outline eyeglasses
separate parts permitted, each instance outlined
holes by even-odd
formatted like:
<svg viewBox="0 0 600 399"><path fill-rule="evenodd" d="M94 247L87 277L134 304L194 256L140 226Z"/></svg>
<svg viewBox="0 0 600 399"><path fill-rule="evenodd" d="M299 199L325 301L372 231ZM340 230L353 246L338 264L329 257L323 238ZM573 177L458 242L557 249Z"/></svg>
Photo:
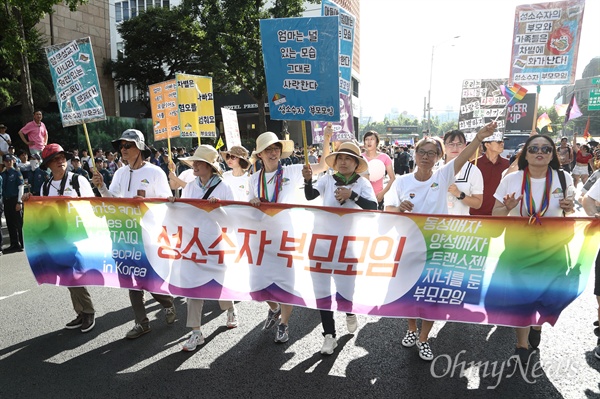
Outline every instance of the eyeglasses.
<svg viewBox="0 0 600 399"><path fill-rule="evenodd" d="M466 144L461 142L460 142L457 142L453 143L449 143L445 144L446 147L453 148L460 148L464 146Z"/></svg>
<svg viewBox="0 0 600 399"><path fill-rule="evenodd" d="M270 153L273 152L280 152L281 150L282 149L278 146L271 146L265 149L264 148L264 152Z"/></svg>
<svg viewBox="0 0 600 399"><path fill-rule="evenodd" d="M426 155L430 158L437 156L437 152L433 151L418 150L417 153L418 155L422 157Z"/></svg>
<svg viewBox="0 0 600 399"><path fill-rule="evenodd" d="M128 150L135 146L135 143L129 142L125 142L127 143L120 143L119 148L119 149L123 149L124 148Z"/></svg>
<svg viewBox="0 0 600 399"><path fill-rule="evenodd" d="M551 146L540 146L542 147L536 146L530 146L527 148L527 152L531 154L535 154L539 152L541 150L542 153L544 154L548 154L552 153L553 149L553 147Z"/></svg>
<svg viewBox="0 0 600 399"><path fill-rule="evenodd" d="M237 156L229 154L226 154L226 160L234 160L238 158Z"/></svg>

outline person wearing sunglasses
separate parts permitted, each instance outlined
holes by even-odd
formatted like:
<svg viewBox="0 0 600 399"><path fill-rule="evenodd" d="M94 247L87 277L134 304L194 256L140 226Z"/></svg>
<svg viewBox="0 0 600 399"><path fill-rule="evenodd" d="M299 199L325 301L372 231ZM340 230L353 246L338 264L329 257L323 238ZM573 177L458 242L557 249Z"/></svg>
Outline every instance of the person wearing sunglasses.
<svg viewBox="0 0 600 399"><path fill-rule="evenodd" d="M475 165L467 162L463 166L456 178L454 183L450 185L448 192L448 208L449 214L456 215L469 215L470 208L476 209L480 209L483 199L483 190L484 184L481 172ZM447 163L456 158L466 147L466 139L464 133L459 130L453 130L448 132L444 136L444 144L446 152L444 161Z"/></svg>
<svg viewBox="0 0 600 399"><path fill-rule="evenodd" d="M388 205L384 210L392 212L411 212L425 214L449 214L447 196L449 188L455 181L455 177L461 170L465 164L475 153L482 141L493 134L497 127L496 122L491 122L483 127L476 135L472 142L458 155L444 165L434 170L434 166L444 155L444 147L442 141L431 138L422 138L415 147L415 159L416 169L414 173L402 175L397 178L394 186L390 191L394 194L385 198ZM434 322L429 320L422 320L420 334L417 329L417 319L408 319L408 329L401 345L412 348L416 344L419 350L419 355L423 360L430 361L434 358L431 348L428 342L428 337Z"/></svg>
<svg viewBox="0 0 600 399"><path fill-rule="evenodd" d="M492 215L497 216L518 216L528 218L531 224L543 224L542 217L559 217L574 212L574 189L572 177L560 168L560 162L554 142L548 135L533 135L526 141L521 154L518 159L518 171L506 175L501 181L494 195L496 200ZM557 256L548 253L544 259L544 265L557 259L557 270L555 276L541 273L533 267L514 273L521 261L535 256L527 253L527 248L523 246L523 250L511 255L505 251L500 257L492 280L501 281L501 284L491 284L485 299L487 311L500 309L506 313L520 314L529 309L543 317L545 313L545 302L552 302L551 297L546 301L543 297L545 288L561 275L566 275L566 264L564 270L560 269L567 257L564 253ZM523 364L527 364L530 355L528 343L534 349L538 347L541 339L541 326L516 328L517 341L515 354ZM526 279L528 275L536 283L536 287L540 287L539 295L532 299L532 303L511 303L520 300L519 292L511 293L511 288L519 285L517 280ZM518 235L505 231L505 240L513 239ZM530 250L535 251L535 246L533 242ZM489 316L492 323L496 322Z"/></svg>
<svg viewBox="0 0 600 399"><path fill-rule="evenodd" d="M128 164L116 170L108 189L97 167L93 173L93 182L103 197L140 198L167 198L172 195L166 175L161 168L146 161L151 155L151 151L145 144L144 136L138 129L127 129L122 134L120 138L112 141L113 148L121 153L122 159ZM125 336L129 339L135 339L151 331L144 303L144 292L141 290L129 289L129 295L135 318L135 325ZM165 310L165 316L167 324L173 324L176 319L176 314L173 297L169 295L150 293L154 298ZM121 283L126 286L133 284L143 284L143 280L138 276L135 281L128 280ZM131 279L131 276L119 276L120 279ZM113 243L113 250L118 249L118 243Z"/></svg>
<svg viewBox="0 0 600 399"><path fill-rule="evenodd" d="M234 193L234 200L239 201L248 202L250 199L250 190L248 170L250 166L249 153L247 149L241 146L233 146L227 151L221 151L221 156L225 161L230 170L223 173L223 179L232 189Z"/></svg>

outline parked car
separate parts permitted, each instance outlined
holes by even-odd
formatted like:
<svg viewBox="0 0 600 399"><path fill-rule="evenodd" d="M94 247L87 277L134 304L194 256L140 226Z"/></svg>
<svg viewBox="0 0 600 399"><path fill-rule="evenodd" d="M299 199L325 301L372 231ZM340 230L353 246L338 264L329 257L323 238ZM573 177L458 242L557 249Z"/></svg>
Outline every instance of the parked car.
<svg viewBox="0 0 600 399"><path fill-rule="evenodd" d="M505 133L504 136L504 150L501 155L503 158L510 159L518 149L520 144L524 144L526 140L530 137L530 134L524 133L523 134L517 133Z"/></svg>

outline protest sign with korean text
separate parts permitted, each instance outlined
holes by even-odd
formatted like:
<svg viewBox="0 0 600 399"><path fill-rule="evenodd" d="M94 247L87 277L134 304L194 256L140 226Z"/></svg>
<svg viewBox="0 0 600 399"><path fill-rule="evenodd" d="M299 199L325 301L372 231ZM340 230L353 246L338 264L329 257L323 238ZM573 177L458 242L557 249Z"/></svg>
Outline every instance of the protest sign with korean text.
<svg viewBox="0 0 600 399"><path fill-rule="evenodd" d="M260 20L260 29L269 101L270 119L275 120L340 121L339 93L339 64L338 16L328 17L288 18Z"/></svg>
<svg viewBox="0 0 600 399"><path fill-rule="evenodd" d="M154 140L157 141L180 136L179 117L177 95L177 87L176 80L171 80L155 84L149 86L149 91L153 125Z"/></svg>
<svg viewBox="0 0 600 399"><path fill-rule="evenodd" d="M64 127L83 124L89 122L105 120L106 116L91 43L90 38L86 37L69 42L46 47L45 50L54 87L57 102Z"/></svg>
<svg viewBox="0 0 600 399"><path fill-rule="evenodd" d="M221 108L221 113L223 120L223 125L225 136L226 144L226 148L229 150L233 146L241 146L240 134L238 120L236 111L225 108Z"/></svg>
<svg viewBox="0 0 600 399"><path fill-rule="evenodd" d="M180 137L208 137L213 138L217 137L214 108L214 100L212 82L212 78L201 76L185 74L176 74L179 115Z"/></svg>
<svg viewBox="0 0 600 399"><path fill-rule="evenodd" d="M521 5L516 7L514 22L514 29L510 73L510 82L524 85L567 85L575 82L578 51L585 4L585 0L571 0L567 1Z"/></svg>
<svg viewBox="0 0 600 399"><path fill-rule="evenodd" d="M339 78L340 88L340 92L349 97L351 90L352 62L354 43L354 31L356 20L352 14L336 3L330 0L323 0L322 5L322 16L332 16L339 15L339 39L340 43L339 50L339 66L340 74Z"/></svg>
<svg viewBox="0 0 600 399"><path fill-rule="evenodd" d="M463 81L461 96L461 104L459 114L459 129L466 134L476 132L488 123L494 120L499 116L497 121L498 125L497 132L502 133L505 127L506 105L507 101L500 89L500 85L506 84L506 79L467 79Z"/></svg>

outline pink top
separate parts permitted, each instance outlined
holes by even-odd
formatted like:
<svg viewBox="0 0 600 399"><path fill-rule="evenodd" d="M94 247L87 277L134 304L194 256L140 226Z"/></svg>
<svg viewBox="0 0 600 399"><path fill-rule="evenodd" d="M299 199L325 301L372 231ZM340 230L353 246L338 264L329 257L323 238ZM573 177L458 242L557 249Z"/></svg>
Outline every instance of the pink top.
<svg viewBox="0 0 600 399"><path fill-rule="evenodd" d="M33 143L30 145L30 149L41 150L45 147L46 139L48 137L48 133L45 125L42 121L39 126L33 121L29 121L21 130L23 134L27 136L27 140Z"/></svg>
<svg viewBox="0 0 600 399"><path fill-rule="evenodd" d="M374 191L376 195L383 190L383 183L386 169L388 165L392 165L392 161L390 157L384 153L379 153L376 158L369 159L365 152L361 155L368 161L369 169L369 179L372 185Z"/></svg>

